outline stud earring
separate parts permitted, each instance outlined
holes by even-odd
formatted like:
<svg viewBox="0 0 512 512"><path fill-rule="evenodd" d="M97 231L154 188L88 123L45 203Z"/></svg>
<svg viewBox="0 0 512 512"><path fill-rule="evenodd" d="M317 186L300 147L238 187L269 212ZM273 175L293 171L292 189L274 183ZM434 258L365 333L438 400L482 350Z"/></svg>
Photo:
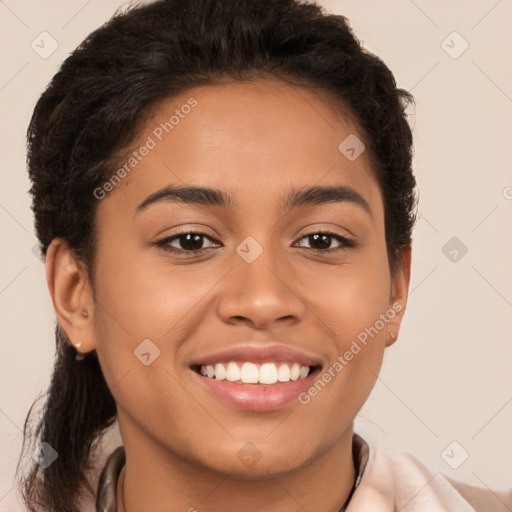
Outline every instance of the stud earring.
<svg viewBox="0 0 512 512"><path fill-rule="evenodd" d="M82 346L83 342L82 341L78 343L74 345L74 346L77 351L76 355L75 356L75 360L79 361L83 360L85 356L79 352L78 353L78 349Z"/></svg>

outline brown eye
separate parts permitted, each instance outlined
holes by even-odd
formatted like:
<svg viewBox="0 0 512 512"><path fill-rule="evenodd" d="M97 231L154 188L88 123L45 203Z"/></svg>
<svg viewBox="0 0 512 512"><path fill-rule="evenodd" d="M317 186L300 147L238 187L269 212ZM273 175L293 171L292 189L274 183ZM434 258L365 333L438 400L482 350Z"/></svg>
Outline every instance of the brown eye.
<svg viewBox="0 0 512 512"><path fill-rule="evenodd" d="M355 243L351 240L347 238L337 234L329 232L319 232L315 233L309 234L301 238L301 240L308 240L310 247L313 251L322 252L332 252L351 247L355 247ZM337 247L331 248L330 246L333 240L337 241L340 245Z"/></svg>
<svg viewBox="0 0 512 512"><path fill-rule="evenodd" d="M204 239L213 240L210 236L205 233L199 232L188 232L178 234L168 237L157 242L157 245L173 252L184 253L195 253L212 247L204 247Z"/></svg>

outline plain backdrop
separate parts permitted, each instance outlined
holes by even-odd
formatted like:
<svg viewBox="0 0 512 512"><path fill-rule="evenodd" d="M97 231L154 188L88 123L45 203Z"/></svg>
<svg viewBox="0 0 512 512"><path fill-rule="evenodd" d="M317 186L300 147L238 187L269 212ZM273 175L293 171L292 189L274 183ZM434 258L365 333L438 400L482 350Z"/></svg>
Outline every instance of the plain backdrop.
<svg viewBox="0 0 512 512"><path fill-rule="evenodd" d="M447 475L482 487L507 488L512 480L512 239L511 235L512 203L512 2L508 0L390 0L326 0L321 3L329 10L347 16L357 36L391 68L399 85L414 93L417 107L409 111L415 137L415 170L420 192L419 219L414 232L412 279L407 312L398 341L386 353L382 370L372 394L356 420L356 431L380 431ZM22 439L22 428L28 409L37 395L48 387L54 352L54 314L46 284L43 265L36 254L25 159L25 133L35 102L62 62L89 32L103 24L123 3L118 0L59 0L55 1L7 0L0 2L1 43L0 94L1 120L0 154L1 164L0 212L1 247L0 276L0 325L2 356L0 360L0 511L18 510L13 479Z"/></svg>

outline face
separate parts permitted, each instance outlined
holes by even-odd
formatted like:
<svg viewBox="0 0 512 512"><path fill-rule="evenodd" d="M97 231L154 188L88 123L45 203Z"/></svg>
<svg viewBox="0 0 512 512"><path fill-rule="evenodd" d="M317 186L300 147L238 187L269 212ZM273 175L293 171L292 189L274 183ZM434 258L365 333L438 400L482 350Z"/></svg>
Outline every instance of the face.
<svg viewBox="0 0 512 512"><path fill-rule="evenodd" d="M107 382L117 403L119 422L125 445L131 450L179 460L205 468L250 478L270 472L277 474L300 468L340 445L376 381L385 348L396 337L405 305L407 278L402 271L390 276L385 240L383 200L365 150L357 157L363 137L352 123L323 94L278 82L257 81L195 88L160 105L119 167L126 166L98 194L96 225L98 237L91 328L82 351L96 350Z"/></svg>

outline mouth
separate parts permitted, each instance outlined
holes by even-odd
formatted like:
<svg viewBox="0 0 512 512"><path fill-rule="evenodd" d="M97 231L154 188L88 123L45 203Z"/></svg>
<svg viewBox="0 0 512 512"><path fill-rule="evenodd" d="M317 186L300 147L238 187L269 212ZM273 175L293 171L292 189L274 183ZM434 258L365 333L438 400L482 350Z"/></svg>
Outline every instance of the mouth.
<svg viewBox="0 0 512 512"><path fill-rule="evenodd" d="M323 366L324 358L287 345L268 342L264 344L242 344L223 351L201 356L189 362L190 373L199 390L203 390L220 404L250 411L273 411L298 404L298 395L311 386Z"/></svg>
<svg viewBox="0 0 512 512"><path fill-rule="evenodd" d="M306 366L295 361L285 362L268 361L264 362L244 361L236 361L232 360L210 364L195 364L191 366L191 374L198 387L223 406L259 413L283 410L287 408L299 405L299 395L312 386L321 370L321 365Z"/></svg>
<svg viewBox="0 0 512 512"><path fill-rule="evenodd" d="M212 364L196 364L191 366L192 371L205 378L218 381L224 381L240 385L272 386L292 382L303 380L310 376L320 372L322 366L318 365L307 366L294 361L286 362L281 362L271 361L260 363L249 361L225 361Z"/></svg>

